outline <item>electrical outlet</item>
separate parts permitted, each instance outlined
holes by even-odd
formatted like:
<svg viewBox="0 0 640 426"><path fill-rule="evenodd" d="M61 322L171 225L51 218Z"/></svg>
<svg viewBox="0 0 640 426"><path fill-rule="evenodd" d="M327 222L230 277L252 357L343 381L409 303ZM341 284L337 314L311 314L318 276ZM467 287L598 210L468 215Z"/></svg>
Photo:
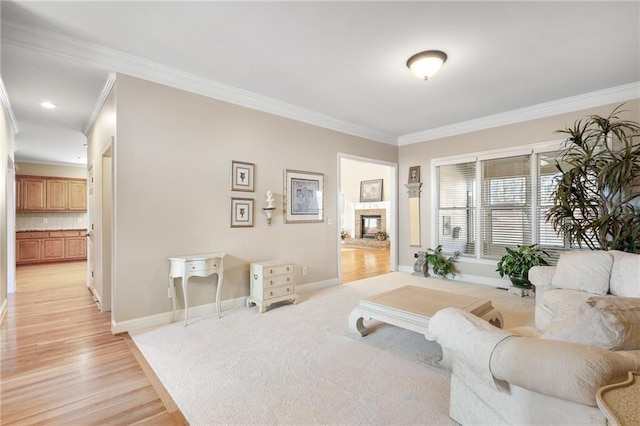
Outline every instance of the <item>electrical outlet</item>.
<svg viewBox="0 0 640 426"><path fill-rule="evenodd" d="M48 218L43 218L42 221L43 224L47 224L48 222Z"/></svg>
<svg viewBox="0 0 640 426"><path fill-rule="evenodd" d="M302 268L302 275L305 276L306 276L308 271L307 272L307 268L308 267L304 266Z"/></svg>

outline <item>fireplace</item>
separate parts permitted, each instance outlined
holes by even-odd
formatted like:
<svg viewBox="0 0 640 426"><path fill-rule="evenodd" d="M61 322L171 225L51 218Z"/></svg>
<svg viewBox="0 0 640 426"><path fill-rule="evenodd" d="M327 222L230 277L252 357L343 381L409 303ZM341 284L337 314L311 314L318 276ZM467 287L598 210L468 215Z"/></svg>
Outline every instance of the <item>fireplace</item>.
<svg viewBox="0 0 640 426"><path fill-rule="evenodd" d="M364 238L375 239L378 232L382 231L382 215L361 215L361 233L360 238Z"/></svg>

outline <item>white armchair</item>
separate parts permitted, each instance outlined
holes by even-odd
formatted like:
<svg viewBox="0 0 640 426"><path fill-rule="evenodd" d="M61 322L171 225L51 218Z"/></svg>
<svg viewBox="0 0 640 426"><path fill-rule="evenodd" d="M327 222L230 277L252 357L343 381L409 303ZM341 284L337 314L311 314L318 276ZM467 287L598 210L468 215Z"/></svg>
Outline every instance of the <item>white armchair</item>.
<svg viewBox="0 0 640 426"><path fill-rule="evenodd" d="M555 340L546 340L535 337L520 337L508 331L501 330L473 315L455 308L446 308L436 313L429 323L429 330L433 338L442 346L444 355L452 369L450 403L450 417L464 425L481 425L544 424L551 425L606 424L606 419L596 406L596 393L600 387L625 380L629 371L640 370L640 351L616 352L597 347Z"/></svg>

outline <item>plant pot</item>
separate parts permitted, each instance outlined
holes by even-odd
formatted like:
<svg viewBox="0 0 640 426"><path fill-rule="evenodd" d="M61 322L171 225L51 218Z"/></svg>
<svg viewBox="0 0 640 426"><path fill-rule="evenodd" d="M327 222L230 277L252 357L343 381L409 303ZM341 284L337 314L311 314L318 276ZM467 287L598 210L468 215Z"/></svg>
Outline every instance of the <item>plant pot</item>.
<svg viewBox="0 0 640 426"><path fill-rule="evenodd" d="M509 277L513 285L514 286L520 288L528 289L532 288L532 285L528 278L523 277L519 276L511 276Z"/></svg>

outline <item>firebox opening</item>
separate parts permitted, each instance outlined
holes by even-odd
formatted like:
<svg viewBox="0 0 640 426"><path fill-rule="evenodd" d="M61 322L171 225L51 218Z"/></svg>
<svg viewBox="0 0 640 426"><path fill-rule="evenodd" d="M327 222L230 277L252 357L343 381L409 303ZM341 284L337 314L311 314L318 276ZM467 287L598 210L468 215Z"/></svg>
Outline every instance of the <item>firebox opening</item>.
<svg viewBox="0 0 640 426"><path fill-rule="evenodd" d="M381 215L361 215L361 227L362 233L361 238L366 238L375 239L377 233L381 231Z"/></svg>

